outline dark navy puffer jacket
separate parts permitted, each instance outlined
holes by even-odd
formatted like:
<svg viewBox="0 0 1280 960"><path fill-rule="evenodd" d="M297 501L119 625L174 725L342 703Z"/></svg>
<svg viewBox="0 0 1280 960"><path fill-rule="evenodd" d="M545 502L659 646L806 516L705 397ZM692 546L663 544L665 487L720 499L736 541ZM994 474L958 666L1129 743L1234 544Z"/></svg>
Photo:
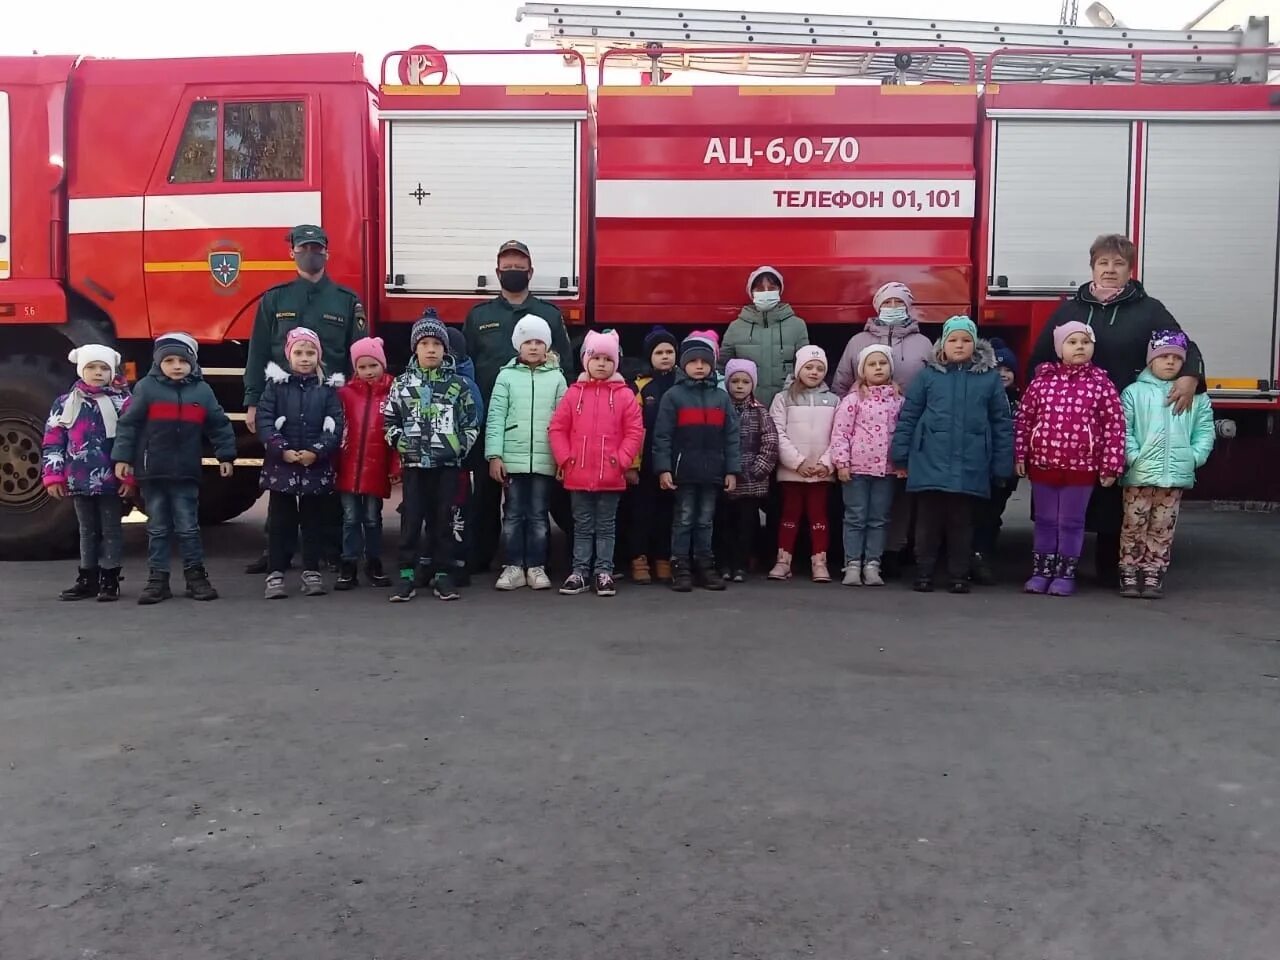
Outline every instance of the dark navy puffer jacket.
<svg viewBox="0 0 1280 960"><path fill-rule="evenodd" d="M266 449L266 458L261 477L261 487L269 491L299 495L321 494L334 490L335 474L334 457L340 446L344 425L342 407L336 389L346 381L337 373L323 384L315 373L304 376L287 372L272 362L266 369L266 384L258 404L259 435ZM317 458L314 464L286 463L283 458L285 450L316 453Z"/></svg>

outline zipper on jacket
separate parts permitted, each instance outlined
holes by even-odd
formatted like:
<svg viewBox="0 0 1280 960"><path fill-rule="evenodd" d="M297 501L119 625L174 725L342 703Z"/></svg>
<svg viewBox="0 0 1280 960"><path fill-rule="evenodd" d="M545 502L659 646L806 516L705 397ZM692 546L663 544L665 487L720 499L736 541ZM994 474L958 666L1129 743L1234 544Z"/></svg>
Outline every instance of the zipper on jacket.
<svg viewBox="0 0 1280 960"><path fill-rule="evenodd" d="M530 407L530 432L529 455L529 470L532 475L533 471L534 447L536 434L534 422L536 407L536 377L534 368L530 366L530 374L531 378L530 395L531 402Z"/></svg>
<svg viewBox="0 0 1280 960"><path fill-rule="evenodd" d="M361 434L358 448L357 471L355 479L356 493L361 492L364 467L364 458L372 404L367 402L362 420ZM368 390L370 401L373 397L373 389Z"/></svg>

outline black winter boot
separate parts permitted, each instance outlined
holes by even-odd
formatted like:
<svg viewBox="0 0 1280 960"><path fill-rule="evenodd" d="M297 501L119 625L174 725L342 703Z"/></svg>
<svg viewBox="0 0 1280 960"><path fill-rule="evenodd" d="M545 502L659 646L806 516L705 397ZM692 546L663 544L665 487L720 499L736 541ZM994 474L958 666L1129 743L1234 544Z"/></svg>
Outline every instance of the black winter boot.
<svg viewBox="0 0 1280 960"><path fill-rule="evenodd" d="M172 597L169 573L165 571L150 570L146 585L140 593L137 601L138 605L150 605L159 603Z"/></svg>
<svg viewBox="0 0 1280 960"><path fill-rule="evenodd" d="M671 559L672 571L672 577L671 586L674 591L686 593L691 592L693 588L692 571L689 558L685 557Z"/></svg>
<svg viewBox="0 0 1280 960"><path fill-rule="evenodd" d="M120 568L107 569L103 568L100 572L99 587L97 596L98 602L115 602L119 597Z"/></svg>
<svg viewBox="0 0 1280 960"><path fill-rule="evenodd" d="M694 576L698 585L703 588L710 591L722 591L726 589L726 584L716 567L714 560L710 558L694 558Z"/></svg>
<svg viewBox="0 0 1280 960"><path fill-rule="evenodd" d="M1164 576L1163 572L1154 570L1147 570L1142 572L1141 597L1145 599L1154 600L1162 599L1164 595L1164 589L1163 584Z"/></svg>
<svg viewBox="0 0 1280 960"><path fill-rule="evenodd" d="M335 591L348 591L354 589L358 586L357 569L357 564L355 560L342 560L340 563L338 576L334 584Z"/></svg>
<svg viewBox="0 0 1280 960"><path fill-rule="evenodd" d="M76 581L72 586L62 591L59 596L60 600L67 601L75 601L95 597L98 593L100 577L99 570L95 568L91 569L79 568Z"/></svg>
<svg viewBox="0 0 1280 960"><path fill-rule="evenodd" d="M185 595L189 598L199 601L210 601L218 598L218 594L209 581L207 573L203 565L184 568L184 576L186 583Z"/></svg>
<svg viewBox="0 0 1280 960"><path fill-rule="evenodd" d="M261 575L269 572L269 559L268 554L265 550L257 559L246 565L244 572L251 575Z"/></svg>
<svg viewBox="0 0 1280 960"><path fill-rule="evenodd" d="M371 586L384 588L390 586L390 578L384 574L383 566L381 560L376 558L369 558L366 563L365 572Z"/></svg>
<svg viewBox="0 0 1280 960"><path fill-rule="evenodd" d="M981 586L995 586L996 580L992 567L987 557L983 553L975 552L972 556L970 570L970 580L974 583Z"/></svg>

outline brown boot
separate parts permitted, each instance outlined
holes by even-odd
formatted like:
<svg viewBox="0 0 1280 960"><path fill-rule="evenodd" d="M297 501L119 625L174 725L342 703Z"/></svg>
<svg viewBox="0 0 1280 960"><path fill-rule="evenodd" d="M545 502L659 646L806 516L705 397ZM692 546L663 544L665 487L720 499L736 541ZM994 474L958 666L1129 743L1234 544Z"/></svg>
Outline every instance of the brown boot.
<svg viewBox="0 0 1280 960"><path fill-rule="evenodd" d="M673 574L672 565L670 559L655 559L654 566L653 579L662 582L671 582Z"/></svg>
<svg viewBox="0 0 1280 960"><path fill-rule="evenodd" d="M634 583L644 585L651 584L653 579L650 569L647 556L642 555L633 559L631 563L631 578Z"/></svg>

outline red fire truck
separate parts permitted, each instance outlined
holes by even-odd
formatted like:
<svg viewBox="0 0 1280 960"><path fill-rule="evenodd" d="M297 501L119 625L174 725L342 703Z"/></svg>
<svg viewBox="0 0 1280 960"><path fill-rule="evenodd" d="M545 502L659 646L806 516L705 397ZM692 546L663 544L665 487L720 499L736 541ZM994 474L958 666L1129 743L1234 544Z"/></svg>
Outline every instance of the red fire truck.
<svg viewBox="0 0 1280 960"><path fill-rule="evenodd" d="M198 336L205 375L239 420L245 348L261 291L294 276L284 234L295 222L321 223L331 236L330 275L364 294L371 320L393 345L426 304L458 323L472 304L495 295L494 251L513 237L534 250L534 293L559 303L570 325L618 326L630 344L648 324L719 326L735 317L749 270L768 262L786 273L788 298L820 343L835 351L871 313L870 292L890 278L910 283L926 324L965 311L1024 353L1061 297L1088 276L1087 246L1099 232L1125 232L1139 243L1139 274L1201 343L1219 416L1237 435L1219 445L1201 488L1219 498L1280 501L1280 376L1277 369L1277 227L1280 208L1280 88L1267 85L1266 21L1242 29L1169 35L1092 29L527 4L522 15L547 17L546 50L477 52L511 63L509 83L473 85L454 82L457 54L421 48L389 54L373 87L357 54L130 61L61 57L0 58L0 556L54 556L70 548L75 522L66 504L49 500L39 481L40 436L51 401L72 380L67 349L89 341L117 343L133 377L146 371L153 336L177 328ZM259 449L242 429L240 467L232 481L209 480L201 506L208 522L234 517L256 500ZM521 82L523 58L559 60L565 76L555 84Z"/></svg>

